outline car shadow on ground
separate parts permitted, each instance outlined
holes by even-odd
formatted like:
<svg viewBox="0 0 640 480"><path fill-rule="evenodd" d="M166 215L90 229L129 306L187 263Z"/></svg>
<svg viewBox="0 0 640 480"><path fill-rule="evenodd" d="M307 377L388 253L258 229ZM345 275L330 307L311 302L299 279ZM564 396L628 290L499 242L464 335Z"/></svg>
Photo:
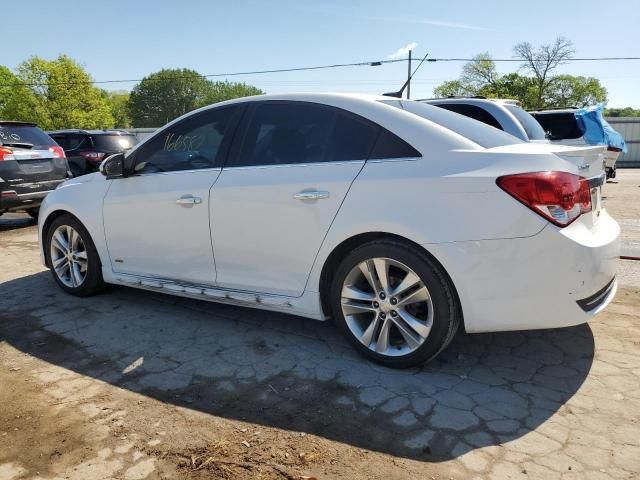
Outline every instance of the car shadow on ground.
<svg viewBox="0 0 640 480"><path fill-rule="evenodd" d="M37 224L37 220L36 220L29 216L19 216L15 214L6 214L0 217L0 232L5 231L13 230L21 228L29 227Z"/></svg>
<svg viewBox="0 0 640 480"><path fill-rule="evenodd" d="M0 339L25 353L70 370L160 400L221 417L318 435L355 446L423 461L445 461L477 448L501 444L522 436L547 420L576 393L588 374L594 357L594 340L589 325L557 330L470 335L459 333L448 349L435 361L423 367L401 371L382 368L359 357L330 323L249 309L189 300L115 286L97 297L79 299L60 292L47 271L0 284Z"/></svg>

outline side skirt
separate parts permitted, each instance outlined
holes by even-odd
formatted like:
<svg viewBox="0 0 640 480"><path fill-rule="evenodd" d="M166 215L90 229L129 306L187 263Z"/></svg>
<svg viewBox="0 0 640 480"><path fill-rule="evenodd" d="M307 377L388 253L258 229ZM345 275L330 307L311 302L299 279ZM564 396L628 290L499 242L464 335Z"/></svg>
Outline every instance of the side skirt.
<svg viewBox="0 0 640 480"><path fill-rule="evenodd" d="M272 311L301 316L317 320L326 320L319 307L319 294L312 292L306 293L299 297L290 297L271 294L265 294L241 291L188 283L172 280L118 273L108 272L103 267L103 274L105 282L120 285L205 301L221 303ZM318 310L314 312L308 311L314 309L309 307L314 304L318 304Z"/></svg>

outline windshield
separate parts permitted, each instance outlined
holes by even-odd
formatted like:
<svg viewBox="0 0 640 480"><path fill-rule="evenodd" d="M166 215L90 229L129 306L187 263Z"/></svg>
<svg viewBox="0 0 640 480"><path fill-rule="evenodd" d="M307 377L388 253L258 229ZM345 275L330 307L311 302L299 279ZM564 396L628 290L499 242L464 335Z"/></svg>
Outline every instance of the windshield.
<svg viewBox="0 0 640 480"><path fill-rule="evenodd" d="M137 138L133 135L119 135L115 134L113 135L96 135L92 136L94 147L98 150L110 153L113 152L121 152L132 147L138 143Z"/></svg>
<svg viewBox="0 0 640 480"><path fill-rule="evenodd" d="M521 108L515 105L505 104L505 108L513 114L524 129L527 135L530 140L543 140L547 138L544 130L538 121L530 114L525 111Z"/></svg>
<svg viewBox="0 0 640 480"><path fill-rule="evenodd" d="M20 144L33 145L33 149L45 150L52 146L57 146L56 142L39 128L31 125L0 124L0 144L7 145L16 144L19 148Z"/></svg>
<svg viewBox="0 0 640 480"><path fill-rule="evenodd" d="M462 115L440 108L416 101L384 100L380 102L405 110L442 126L460 135L485 148L491 148L500 146L524 143L519 139L507 133L485 124Z"/></svg>

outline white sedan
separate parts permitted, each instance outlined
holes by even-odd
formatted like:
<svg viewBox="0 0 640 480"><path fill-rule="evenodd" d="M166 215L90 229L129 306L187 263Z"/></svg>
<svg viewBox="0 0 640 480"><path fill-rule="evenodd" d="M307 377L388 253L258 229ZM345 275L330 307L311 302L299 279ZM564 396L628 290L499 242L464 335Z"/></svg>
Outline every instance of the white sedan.
<svg viewBox="0 0 640 480"><path fill-rule="evenodd" d="M588 321L613 299L617 286L615 277L619 246L619 227L601 205L599 180L583 178L590 157L577 155L574 148L525 143L508 134L465 117L422 103L379 97L332 94L289 94L249 97L208 106L174 120L126 154L113 155L102 164L100 172L67 181L45 199L40 211L39 226L42 260L62 290L78 296L92 295L109 283L200 299L284 312L321 320L333 318L358 350L371 359L396 368L430 361L448 345L460 325L469 333L570 326Z"/></svg>

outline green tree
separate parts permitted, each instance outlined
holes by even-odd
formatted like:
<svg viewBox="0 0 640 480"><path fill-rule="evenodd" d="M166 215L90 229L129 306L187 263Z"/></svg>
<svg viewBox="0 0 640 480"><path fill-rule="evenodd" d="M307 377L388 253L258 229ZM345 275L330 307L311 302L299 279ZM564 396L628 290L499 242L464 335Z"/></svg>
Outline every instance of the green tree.
<svg viewBox="0 0 640 480"><path fill-rule="evenodd" d="M241 83L219 82L211 82L194 70L184 69L164 69L146 77L132 89L129 101L129 111L133 125L137 127L158 127L188 112L205 105L244 96L264 93L255 87Z"/></svg>
<svg viewBox="0 0 640 480"><path fill-rule="evenodd" d="M546 91L554 81L553 73L560 65L564 64L571 59L574 51L572 42L564 37L558 37L553 44L545 44L535 48L528 42L522 42L514 46L513 50L515 56L521 58L523 61L521 68L533 74L536 81L536 104L533 108L543 108L545 105L545 96Z"/></svg>
<svg viewBox="0 0 640 480"><path fill-rule="evenodd" d="M640 117L640 109L634 109L631 107L626 107L624 108L617 108L605 109L604 116L613 117Z"/></svg>
<svg viewBox="0 0 640 480"><path fill-rule="evenodd" d="M134 126L139 127L159 127L180 116L203 105L210 90L210 82L196 71L187 69L163 69L146 77L134 87L130 95L129 106L130 115Z"/></svg>
<svg viewBox="0 0 640 480"><path fill-rule="evenodd" d="M555 63L547 59L545 69L541 96L541 82L538 76L526 76L515 72L500 76L496 71L495 64L487 53L475 56L474 60L465 64L459 79L445 82L434 89L434 93L436 97L481 95L490 98L506 98L517 99L525 109L532 109L550 107L585 106L607 101L607 92L597 78L566 75L551 76L550 73L560 60L556 58ZM552 48L546 45L544 52Z"/></svg>
<svg viewBox="0 0 640 480"><path fill-rule="evenodd" d="M88 74L77 62L65 55L61 55L56 60L48 61L38 57L33 57L19 65L17 71L17 77L20 82L28 85L35 98L35 103L33 107L33 116L43 129L76 128L108 128L113 127L114 121L109 104L102 94L101 90L91 84L92 80Z"/></svg>
<svg viewBox="0 0 640 480"><path fill-rule="evenodd" d="M545 106L556 107L574 106L581 107L607 102L607 92L598 79L591 77L563 75L553 77L547 88L543 99Z"/></svg>
<svg viewBox="0 0 640 480"><path fill-rule="evenodd" d="M28 87L20 83L20 81L6 66L0 66L0 118L6 120L15 120L37 122L38 118L35 112L35 108L37 103L36 98Z"/></svg>
<svg viewBox="0 0 640 480"><path fill-rule="evenodd" d="M130 128L132 124L129 112L129 102L130 94L126 91L103 91L103 94L109 105L114 119L114 128Z"/></svg>
<svg viewBox="0 0 640 480"><path fill-rule="evenodd" d="M241 97L265 94L265 92L256 87L239 82L218 81L218 82L210 82L210 90L205 99L205 105Z"/></svg>

